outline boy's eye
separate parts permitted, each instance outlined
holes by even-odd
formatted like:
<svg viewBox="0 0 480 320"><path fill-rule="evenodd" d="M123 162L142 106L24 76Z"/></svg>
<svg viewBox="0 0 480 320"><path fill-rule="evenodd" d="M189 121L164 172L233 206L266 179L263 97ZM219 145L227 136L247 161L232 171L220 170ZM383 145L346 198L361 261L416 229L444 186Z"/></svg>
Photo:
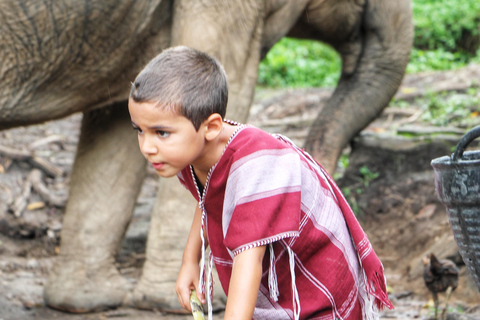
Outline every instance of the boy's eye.
<svg viewBox="0 0 480 320"><path fill-rule="evenodd" d="M138 133L142 133L142 131L139 127L133 126L133 130L137 131Z"/></svg>
<svg viewBox="0 0 480 320"><path fill-rule="evenodd" d="M160 137L164 138L169 136L170 133L165 131L160 130L158 131L157 132L157 133Z"/></svg>

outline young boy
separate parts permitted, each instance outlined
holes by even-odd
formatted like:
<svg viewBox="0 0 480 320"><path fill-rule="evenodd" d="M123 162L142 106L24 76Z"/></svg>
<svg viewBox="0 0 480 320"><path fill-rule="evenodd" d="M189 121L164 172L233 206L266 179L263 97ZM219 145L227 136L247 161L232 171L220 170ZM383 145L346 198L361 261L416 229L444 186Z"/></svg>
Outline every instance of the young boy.
<svg viewBox="0 0 480 320"><path fill-rule="evenodd" d="M384 306L392 307L387 295L383 268L367 238L334 181L317 162L283 136L269 134L254 127L225 120L228 93L226 76L223 67L213 58L204 53L185 47L175 47L164 51L150 62L140 73L132 85L129 102L129 109L133 126L137 131L141 151L162 178L177 176L198 202L177 282L176 289L180 304L189 311L189 293L195 288L201 301L211 300L211 273L213 261L223 288L228 296L224 319L372 319L378 317L375 311ZM210 248L209 266L205 268L205 248L208 244Z"/></svg>

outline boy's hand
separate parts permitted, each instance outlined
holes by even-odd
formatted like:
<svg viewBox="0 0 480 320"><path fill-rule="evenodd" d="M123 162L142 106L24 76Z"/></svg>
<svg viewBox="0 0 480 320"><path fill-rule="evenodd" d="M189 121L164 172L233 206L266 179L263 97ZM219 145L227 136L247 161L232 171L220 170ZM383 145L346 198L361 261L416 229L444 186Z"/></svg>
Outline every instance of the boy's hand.
<svg viewBox="0 0 480 320"><path fill-rule="evenodd" d="M200 272L199 262L201 258L202 247L202 243L200 235L200 231L202 230L201 223L201 219L202 213L198 205L197 205L192 225L184 252L182 263L176 283L176 292L180 305L185 309L191 312L190 299L190 294L192 290L196 290L197 296L203 305L205 302L205 295L199 293L198 287Z"/></svg>
<svg viewBox="0 0 480 320"><path fill-rule="evenodd" d="M190 294L192 290L196 290L197 296L203 305L206 303L204 294L200 294L198 286L199 279L200 273L200 268L198 264L194 263L183 262L176 282L176 291L179 302L182 307L190 312L192 312L190 304Z"/></svg>

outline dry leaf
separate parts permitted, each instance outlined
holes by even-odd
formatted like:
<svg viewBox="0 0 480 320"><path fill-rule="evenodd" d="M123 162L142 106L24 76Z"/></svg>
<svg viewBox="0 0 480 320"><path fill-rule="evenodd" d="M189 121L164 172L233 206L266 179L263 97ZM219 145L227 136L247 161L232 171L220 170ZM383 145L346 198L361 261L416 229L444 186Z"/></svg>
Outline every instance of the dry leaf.
<svg viewBox="0 0 480 320"><path fill-rule="evenodd" d="M417 88L411 87L402 87L401 90L402 93L407 94L414 93L418 91Z"/></svg>
<svg viewBox="0 0 480 320"><path fill-rule="evenodd" d="M40 201L36 202L33 202L29 204L28 203L27 210L33 211L34 210L40 209L45 207L45 203Z"/></svg>
<svg viewBox="0 0 480 320"><path fill-rule="evenodd" d="M429 204L420 210L416 217L418 219L427 219L431 217L434 213L436 209L436 204Z"/></svg>

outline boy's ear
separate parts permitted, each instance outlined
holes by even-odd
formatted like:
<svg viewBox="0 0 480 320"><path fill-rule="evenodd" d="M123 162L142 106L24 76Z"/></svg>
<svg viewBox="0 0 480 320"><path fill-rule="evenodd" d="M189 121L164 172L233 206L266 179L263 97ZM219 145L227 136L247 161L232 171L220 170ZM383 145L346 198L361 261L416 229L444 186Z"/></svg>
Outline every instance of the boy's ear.
<svg viewBox="0 0 480 320"><path fill-rule="evenodd" d="M215 139L221 132L223 128L223 120L219 113L215 113L211 115L210 115L204 123L205 125L203 129L205 130L205 138L207 141L211 141Z"/></svg>

